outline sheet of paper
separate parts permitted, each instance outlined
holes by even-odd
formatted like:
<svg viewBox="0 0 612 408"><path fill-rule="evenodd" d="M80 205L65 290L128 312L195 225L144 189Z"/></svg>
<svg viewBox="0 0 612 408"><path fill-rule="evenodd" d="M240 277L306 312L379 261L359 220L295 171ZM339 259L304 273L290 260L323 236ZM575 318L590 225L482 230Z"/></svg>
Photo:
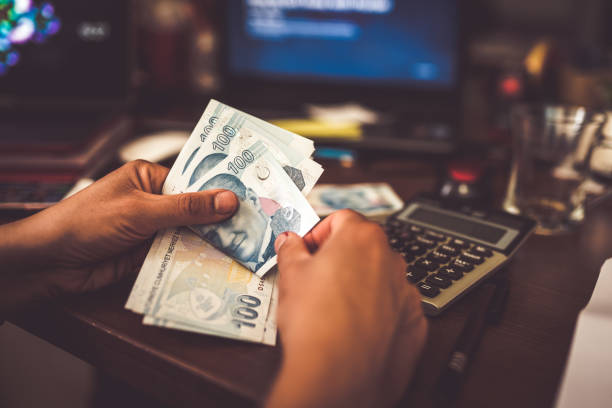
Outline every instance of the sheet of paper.
<svg viewBox="0 0 612 408"><path fill-rule="evenodd" d="M601 268L599 277L589 302L579 315L570 352L556 403L556 408L587 408L612 407L612 349L610 345L612 341L612 258L607 260Z"/></svg>

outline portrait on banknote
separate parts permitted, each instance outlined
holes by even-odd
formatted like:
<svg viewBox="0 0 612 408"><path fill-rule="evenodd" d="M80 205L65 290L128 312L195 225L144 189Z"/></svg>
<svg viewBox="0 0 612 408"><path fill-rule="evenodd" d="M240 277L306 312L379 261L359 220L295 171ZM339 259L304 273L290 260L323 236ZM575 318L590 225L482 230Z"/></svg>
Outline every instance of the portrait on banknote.
<svg viewBox="0 0 612 408"><path fill-rule="evenodd" d="M279 234L286 231L298 232L300 228L301 218L299 211L291 207L282 207L274 200L264 197L259 197L254 190L244 185L241 180L230 174L223 173L215 176L203 184L199 189L200 191L219 188L231 190L237 195L240 203L238 213L231 218L219 224L212 226L194 226L200 231L202 237L221 250L229 252L241 263L254 272L269 259L275 255L274 246L274 241Z"/></svg>

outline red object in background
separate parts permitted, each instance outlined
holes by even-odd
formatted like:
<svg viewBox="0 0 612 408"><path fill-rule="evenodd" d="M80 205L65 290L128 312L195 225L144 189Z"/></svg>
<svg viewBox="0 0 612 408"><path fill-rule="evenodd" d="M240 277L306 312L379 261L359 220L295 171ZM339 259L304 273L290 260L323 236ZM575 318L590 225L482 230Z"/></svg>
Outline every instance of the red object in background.
<svg viewBox="0 0 612 408"><path fill-rule="evenodd" d="M482 166L476 163L468 162L451 162L448 166L448 174L454 181L467 183L471 184L477 182L480 178L482 174Z"/></svg>
<svg viewBox="0 0 612 408"><path fill-rule="evenodd" d="M523 87L521 80L515 76L511 75L507 75L500 80L499 87L500 91L503 96L511 98L521 96Z"/></svg>

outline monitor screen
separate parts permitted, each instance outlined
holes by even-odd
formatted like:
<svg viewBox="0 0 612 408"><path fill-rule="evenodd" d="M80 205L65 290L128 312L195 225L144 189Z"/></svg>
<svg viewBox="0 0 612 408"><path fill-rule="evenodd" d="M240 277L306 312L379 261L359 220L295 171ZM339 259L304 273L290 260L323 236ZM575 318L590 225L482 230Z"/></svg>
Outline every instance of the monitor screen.
<svg viewBox="0 0 612 408"><path fill-rule="evenodd" d="M423 88L451 89L457 83L458 11L457 0L228 0L227 63L230 74L278 80L323 81L337 83L355 83Z"/></svg>
<svg viewBox="0 0 612 408"><path fill-rule="evenodd" d="M129 2L122 0L88 1L76 0L0 0L0 99L48 98L53 100L71 98L115 98L125 94L128 83L128 6Z"/></svg>

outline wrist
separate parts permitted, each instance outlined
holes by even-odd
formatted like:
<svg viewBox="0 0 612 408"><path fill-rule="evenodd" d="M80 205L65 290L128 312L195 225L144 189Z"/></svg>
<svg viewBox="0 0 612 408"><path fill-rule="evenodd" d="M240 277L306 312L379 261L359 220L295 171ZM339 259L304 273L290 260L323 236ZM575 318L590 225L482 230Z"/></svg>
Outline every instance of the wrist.
<svg viewBox="0 0 612 408"><path fill-rule="evenodd" d="M374 392L370 389L372 379L377 377L377 367L367 357L351 346L352 341L346 342L346 337L330 336L321 336L320 340L310 338L308 342L295 342L284 349L281 369L268 401L267 407L281 407L285 406L304 407L316 406L321 407L366 407L375 405L373 399Z"/></svg>
<svg viewBox="0 0 612 408"><path fill-rule="evenodd" d="M0 258L2 262L0 268L0 319L26 304L40 300L47 295L47 280L45 274L54 263L52 245L51 232L35 219L40 217L40 213L31 217L5 225L0 226Z"/></svg>

